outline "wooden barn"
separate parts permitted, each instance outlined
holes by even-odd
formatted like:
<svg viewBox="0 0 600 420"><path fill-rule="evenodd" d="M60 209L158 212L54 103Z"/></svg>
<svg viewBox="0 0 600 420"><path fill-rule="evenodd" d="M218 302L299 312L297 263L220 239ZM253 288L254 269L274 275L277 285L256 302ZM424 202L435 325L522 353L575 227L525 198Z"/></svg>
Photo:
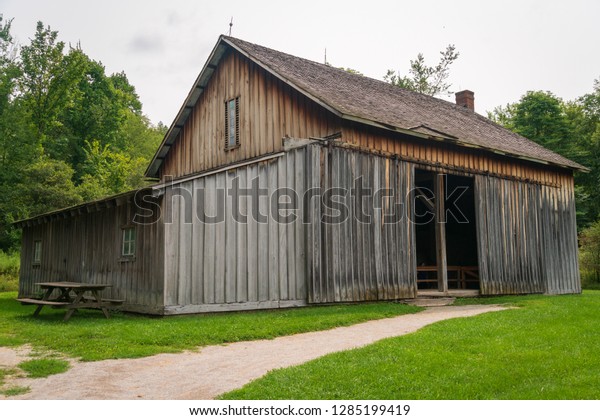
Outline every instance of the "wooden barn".
<svg viewBox="0 0 600 420"><path fill-rule="evenodd" d="M483 295L529 293L580 293L578 264L573 172L583 167L501 127L474 112L474 92L457 92L456 104L406 90L375 80L222 35L214 48L145 174L157 182L151 187L35 217L18 223L23 230L19 296L36 296L38 281L70 281L111 284L106 297L125 300L125 310L157 314L172 314L298 306L324 303L406 299L423 293L452 294L466 291Z"/></svg>

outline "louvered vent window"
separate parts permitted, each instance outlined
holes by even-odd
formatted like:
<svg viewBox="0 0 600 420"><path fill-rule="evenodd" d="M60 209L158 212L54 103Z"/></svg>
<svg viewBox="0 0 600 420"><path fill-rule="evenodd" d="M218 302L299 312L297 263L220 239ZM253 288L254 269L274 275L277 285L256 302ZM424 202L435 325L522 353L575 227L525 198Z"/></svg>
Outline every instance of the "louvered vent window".
<svg viewBox="0 0 600 420"><path fill-rule="evenodd" d="M240 145L239 101L239 97L225 101L225 123L226 127L225 132L225 150L232 150Z"/></svg>

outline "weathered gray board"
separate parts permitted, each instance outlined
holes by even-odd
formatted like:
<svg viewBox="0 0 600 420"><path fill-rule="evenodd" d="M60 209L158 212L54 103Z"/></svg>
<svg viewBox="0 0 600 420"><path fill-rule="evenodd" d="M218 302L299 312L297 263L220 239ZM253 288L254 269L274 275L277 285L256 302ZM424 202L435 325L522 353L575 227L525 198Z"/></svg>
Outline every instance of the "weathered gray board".
<svg viewBox="0 0 600 420"><path fill-rule="evenodd" d="M307 297L306 282L306 259L305 226L302 222L300 210L296 211L297 219L292 223L279 223L271 214L270 203L277 188L290 188L301 196L306 186L305 149L295 149L279 157L182 182L165 190L165 209L172 208L172 215L165 224L165 313L189 313L284 307L305 305ZM240 188L252 190L252 180L257 180L259 189L264 190L264 194L258 194L256 187L251 194L241 194L233 189L235 179L239 180ZM224 220L209 224L203 215L215 216L224 213ZM235 221L233 215L233 207L238 207L240 215L248 215L245 222ZM266 216L264 222L252 216L252 205L256 214Z"/></svg>
<svg viewBox="0 0 600 420"><path fill-rule="evenodd" d="M323 216L340 214L338 210L330 209L322 201L312 200L309 208L311 224L307 228L307 243L313 247L308 249L308 301L312 303L370 301L416 297L416 271L414 230L409 218L413 207L409 194L412 184L414 169L412 164L398 160L338 147L323 147L311 144L308 148L307 169L310 173L309 187L324 192L331 188L340 188L331 200L347 204L348 214L343 223L327 223ZM373 193L369 196L361 198L356 194L351 194L357 181ZM368 218L367 224L358 217L361 210ZM393 214L397 215L395 219L386 219Z"/></svg>
<svg viewBox="0 0 600 420"><path fill-rule="evenodd" d="M137 227L137 246L135 259L121 259L121 239L123 226L131 225L134 214L133 194L121 204L96 211L92 209L77 215L66 213L65 217L23 228L19 290L19 296L23 297L36 296L40 291L34 283L56 281L71 281L93 283L107 283L113 286L102 292L104 298L123 299L125 303L122 309L147 313L162 313L163 299L164 272L162 266L164 249L163 226L160 222ZM33 264L33 250L35 240L42 240L41 264Z"/></svg>
<svg viewBox="0 0 600 420"><path fill-rule="evenodd" d="M406 298L416 296L414 249L414 235L408 219L405 200L409 193L413 171L410 163L335 147L329 148L314 144L288 151L284 156L183 182L166 189L164 200L166 208L172 207L172 222L165 225L166 273L165 313L184 313L297 306L313 303L344 302ZM375 191L381 188L393 189L393 197L377 196L375 202L368 199L348 201L349 215L342 223L329 224L321 217L330 214L321 195L331 187L342 188L349 192L361 176L363 188ZM292 188L298 197L296 219L293 223L278 223L269 211L269 201L278 188ZM237 206L242 214L249 214L252 203L258 203L259 214L269 215L266 221L261 223L249 217L246 223L237 223L232 216L232 209ZM238 195L232 187L236 177L243 188L251 189L253 178L268 193L259 197L254 190L251 196ZM395 203L403 203L396 209L401 219L398 223L384 223L384 214L390 214ZM215 215L225 213L224 221L215 224L203 223L202 214ZM372 223L364 223L355 218L359 205ZM217 191L223 191L225 205L219 209ZM310 188L313 195L304 195Z"/></svg>
<svg viewBox="0 0 600 420"><path fill-rule="evenodd" d="M20 297L38 293L33 283L47 281L80 281L112 284L108 297L125 300L124 309L141 312L166 314L297 306L312 303L345 302L408 298L417 295L414 227L406 215L412 213L412 199L408 196L413 184L414 164L396 159L339 147L310 144L289 151L283 155L201 176L163 188L161 222L138 227L136 257L132 261L120 258L122 227L131 224L134 211L130 198L100 209L90 205L80 212L66 211L51 220L24 224L21 263ZM481 293L486 294L521 293L575 293L580 292L573 187L568 185L559 188L474 174L475 180ZM297 219L292 223L279 223L271 217L269 202L274 191L280 187L292 188L299 196ZM321 195L331 187L343 188L331 199L347 203L348 217L340 223L329 223L321 217L336 214L336 210L327 206ZM230 192L235 178L240 180L241 187L252 189L252 179L257 179L266 196L240 196L237 204ZM391 189L393 196L382 194L359 200L338 193L354 189L359 178L365 190ZM258 212L269 217L262 224L249 217L245 224L233 221L231 207L238 206L242 215L250 214L252 203L257 203ZM200 191L205 194L206 214L215 216L220 211L226 216L222 223L208 224L194 214L200 203ZM32 264L34 240L43 240L41 265ZM217 187L224 189L225 206L219 210ZM405 212L392 223L385 223L385 216ZM318 189L315 199L301 199L311 189ZM357 219L360 209L371 221L364 223ZM164 224L168 212L173 222Z"/></svg>
<svg viewBox="0 0 600 420"><path fill-rule="evenodd" d="M481 280L481 293L486 295L501 294L536 293L577 293L581 291L578 265L574 197L572 189L566 186L560 188L477 175L475 177L479 262L479 268Z"/></svg>

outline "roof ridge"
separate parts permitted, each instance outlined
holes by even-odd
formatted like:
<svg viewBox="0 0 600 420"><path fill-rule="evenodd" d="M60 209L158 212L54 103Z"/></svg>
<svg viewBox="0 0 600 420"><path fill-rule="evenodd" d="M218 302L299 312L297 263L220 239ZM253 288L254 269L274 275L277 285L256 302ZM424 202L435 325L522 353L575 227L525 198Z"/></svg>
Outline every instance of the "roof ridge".
<svg viewBox="0 0 600 420"><path fill-rule="evenodd" d="M425 126L434 133L444 133L447 140L457 142L465 147L475 147L494 153L512 156L529 161L574 169L587 170L583 166L501 126L482 115L443 99L402 88L372 77L348 72L343 69L297 56L227 35L221 35L212 52L148 168L146 176L156 176L163 160L200 96L203 88L199 82L207 83L227 48L233 48L285 83L343 119L391 130L420 138L431 138L431 134L415 131L414 127Z"/></svg>
<svg viewBox="0 0 600 420"><path fill-rule="evenodd" d="M388 96L388 99L400 102L411 102L410 106L425 108L437 108L434 113L438 114L451 113L464 119L474 121L481 125L485 125L502 134L491 136L496 138L494 142L488 141L486 145L478 144L478 139L465 139L463 135L452 134L446 126L437 126L426 119L421 119L408 125L402 125L390 121L386 121L378 115L372 115L364 119L404 129L425 124L428 128L441 133L446 133L464 142L491 150L555 164L585 170L583 166L560 155L531 140L511 131L478 113L467 109L447 100L402 88L372 77L348 72L342 69L297 56L237 38L224 36L224 38L243 50L254 59L275 71L286 70L285 78L290 80L344 115L359 117L364 109L359 109L355 106L343 106L349 103L340 103L339 96L335 98L330 95L323 94L323 90L313 87L308 79L313 79L318 82L319 75L310 74L294 75L294 71L276 65L276 56L282 56L298 62L316 66L331 77L337 77L336 82L340 83L347 82L353 88L366 87L370 88L362 92L362 100L369 97L375 97ZM451 126L450 116L445 115L436 117ZM545 155L533 157L525 151L537 152ZM513 142L506 141L502 142L502 135L506 138L513 138ZM397 115L390 115L390 120L398 120ZM272 56L270 61L265 59L265 54ZM465 131L465 127L453 127L461 131ZM326 87L322 83L315 83L321 88ZM431 117L432 113L428 112L426 117ZM480 127L477 131L481 131L486 127Z"/></svg>
<svg viewBox="0 0 600 420"><path fill-rule="evenodd" d="M346 77L364 79L377 84L393 92L394 89L401 89L404 93L417 96L422 99L437 101L445 106L457 108L462 110L464 107L459 106L455 103L441 98L404 88L367 75L348 72L342 68L336 67L332 65L322 63L272 48L257 44L238 38L225 35L221 35L222 38L229 40L235 43L239 42L245 44L256 47L283 55L319 66L330 71L338 72ZM255 56L249 51L245 51L250 55Z"/></svg>

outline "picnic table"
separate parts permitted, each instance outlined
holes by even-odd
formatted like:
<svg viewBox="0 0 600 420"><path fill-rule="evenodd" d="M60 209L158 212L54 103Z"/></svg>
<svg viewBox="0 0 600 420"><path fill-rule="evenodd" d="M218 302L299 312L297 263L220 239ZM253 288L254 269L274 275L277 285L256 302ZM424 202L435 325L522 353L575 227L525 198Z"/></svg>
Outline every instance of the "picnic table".
<svg viewBox="0 0 600 420"><path fill-rule="evenodd" d="M99 292L113 286L109 284L93 284L73 282L46 282L35 284L45 291L42 299L28 298L19 298L17 300L24 304L33 304L38 306L34 312L34 317L38 316L44 306L49 306L55 308L66 308L67 310L63 321L68 321L74 312L79 309L101 309L106 318L110 318L108 310L109 307L123 303L123 300L111 299L104 299L100 297ZM58 291L58 296L53 298L52 296L55 291Z"/></svg>

